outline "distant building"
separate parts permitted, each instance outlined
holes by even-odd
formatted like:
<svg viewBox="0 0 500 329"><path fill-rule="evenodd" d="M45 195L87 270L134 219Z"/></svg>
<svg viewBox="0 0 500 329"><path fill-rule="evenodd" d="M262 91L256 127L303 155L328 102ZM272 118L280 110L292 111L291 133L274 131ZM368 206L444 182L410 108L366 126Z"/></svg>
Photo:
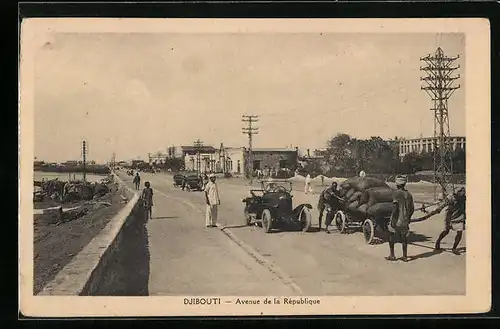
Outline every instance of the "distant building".
<svg viewBox="0 0 500 329"><path fill-rule="evenodd" d="M422 138L408 139L401 139L399 142L399 156L403 158L406 154L414 152L414 153L431 152L433 151L435 146L439 143L438 139L434 137L420 137ZM460 148L464 149L466 145L466 138L463 136L451 136L448 142L451 143L452 151Z"/></svg>
<svg viewBox="0 0 500 329"><path fill-rule="evenodd" d="M218 151L214 147L210 146L202 146L198 147L192 146L181 146L180 148L182 156L184 160L184 166L186 170L200 171L203 172L217 171L216 165L218 158ZM197 157L199 152L199 158Z"/></svg>
<svg viewBox="0 0 500 329"><path fill-rule="evenodd" d="M67 161L62 163L63 166L76 166L81 163L80 162L80 161L73 160L69 160Z"/></svg>
<svg viewBox="0 0 500 329"><path fill-rule="evenodd" d="M254 148L252 151L252 155L253 163L251 164L253 171L259 170L263 171L267 169L276 171L285 170L293 170L296 168L298 161L298 152L297 148ZM232 173L246 175L246 164L249 157L248 149L244 147L239 147L237 148L225 148L226 156L226 171Z"/></svg>

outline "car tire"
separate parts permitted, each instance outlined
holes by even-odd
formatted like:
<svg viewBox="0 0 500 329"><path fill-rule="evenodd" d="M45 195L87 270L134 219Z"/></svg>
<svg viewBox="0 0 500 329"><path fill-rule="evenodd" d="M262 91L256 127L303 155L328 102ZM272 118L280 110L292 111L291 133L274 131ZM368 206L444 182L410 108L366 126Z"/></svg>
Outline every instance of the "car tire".
<svg viewBox="0 0 500 329"><path fill-rule="evenodd" d="M268 233L271 231L272 227L272 217L271 213L269 209L264 209L264 211L262 213L262 226L265 232Z"/></svg>
<svg viewBox="0 0 500 329"><path fill-rule="evenodd" d="M301 230L304 232L308 232L311 226L311 224L312 218L311 213L307 207L303 207L299 214L299 216L298 218L301 226Z"/></svg>

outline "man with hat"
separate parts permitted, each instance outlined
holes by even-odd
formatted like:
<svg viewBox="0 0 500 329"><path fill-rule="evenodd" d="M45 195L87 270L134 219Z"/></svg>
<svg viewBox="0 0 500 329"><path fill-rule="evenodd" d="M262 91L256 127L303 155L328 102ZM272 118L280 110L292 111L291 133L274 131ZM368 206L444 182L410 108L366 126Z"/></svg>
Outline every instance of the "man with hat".
<svg viewBox="0 0 500 329"><path fill-rule="evenodd" d="M390 261L395 261L396 259L394 251L394 246L399 237L399 239L402 244L403 257L402 258L403 261L408 261L407 250L408 245L407 238L409 231L409 226L411 217L414 211L413 196L406 190L405 186L407 181L406 177L401 175L396 177L396 190L393 195L393 209L388 227L389 233L389 239L390 255L386 259Z"/></svg>
<svg viewBox="0 0 500 329"><path fill-rule="evenodd" d="M318 208L319 216L318 220L319 222L319 229L321 232L323 213L326 208L327 212L327 215L325 223L326 227L325 228L325 232L329 234L330 232L328 228L331 223L333 219L333 213L338 207L338 200L336 196L338 184L334 181L329 187L322 191L319 198L317 208Z"/></svg>
<svg viewBox="0 0 500 329"><path fill-rule="evenodd" d="M218 205L220 205L220 200L217 183L215 183L216 179L215 174L211 173L209 176L210 181L206 184L204 189L206 198L206 202L207 206L206 211L206 227L216 227L217 218L218 212Z"/></svg>

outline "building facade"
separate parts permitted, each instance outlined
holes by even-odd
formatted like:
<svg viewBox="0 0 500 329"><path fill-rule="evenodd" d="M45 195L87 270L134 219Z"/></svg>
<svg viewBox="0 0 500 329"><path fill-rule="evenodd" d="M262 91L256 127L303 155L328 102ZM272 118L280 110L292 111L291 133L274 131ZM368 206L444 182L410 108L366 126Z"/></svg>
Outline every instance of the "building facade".
<svg viewBox="0 0 500 329"><path fill-rule="evenodd" d="M438 138L432 137L421 137L423 138L409 139L403 139L399 141L399 156L402 157L409 153L413 153L432 152L437 144L439 143ZM448 142L451 144L452 151L460 148L464 149L466 145L466 138L463 136L451 136Z"/></svg>

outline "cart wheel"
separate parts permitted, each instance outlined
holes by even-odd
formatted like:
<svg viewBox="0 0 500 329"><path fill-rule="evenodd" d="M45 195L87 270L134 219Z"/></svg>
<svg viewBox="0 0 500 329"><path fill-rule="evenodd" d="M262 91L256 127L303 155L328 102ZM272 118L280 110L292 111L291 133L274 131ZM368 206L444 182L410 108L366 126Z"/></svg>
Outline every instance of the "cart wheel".
<svg viewBox="0 0 500 329"><path fill-rule="evenodd" d="M335 223L337 228L340 233L345 233L346 231L346 215L340 210L336 212L335 217Z"/></svg>
<svg viewBox="0 0 500 329"><path fill-rule="evenodd" d="M272 217L270 211L267 209L265 209L262 214L262 227L263 227L265 232L268 233L271 231L272 225Z"/></svg>
<svg viewBox="0 0 500 329"><path fill-rule="evenodd" d="M373 221L370 219L366 219L363 224L363 232L365 239L366 243L371 244L373 241L375 233Z"/></svg>
<svg viewBox="0 0 500 329"><path fill-rule="evenodd" d="M303 232L308 232L310 228L311 224L311 214L308 208L304 207L303 207L300 213L298 218Z"/></svg>

